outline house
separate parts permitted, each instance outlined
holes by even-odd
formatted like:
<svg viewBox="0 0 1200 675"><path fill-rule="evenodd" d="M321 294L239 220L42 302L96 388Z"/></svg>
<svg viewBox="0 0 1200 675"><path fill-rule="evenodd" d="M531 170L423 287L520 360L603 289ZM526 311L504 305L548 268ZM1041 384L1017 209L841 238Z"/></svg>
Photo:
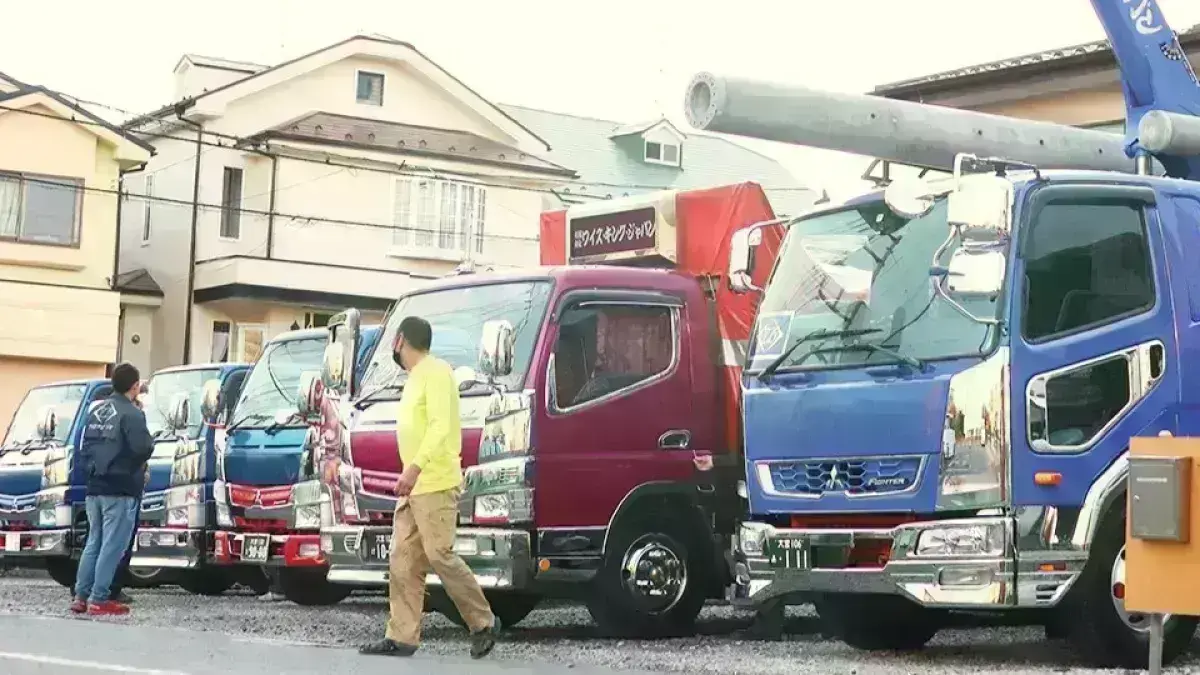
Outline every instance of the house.
<svg viewBox="0 0 1200 675"><path fill-rule="evenodd" d="M151 158L151 145L125 137L119 128L92 114L59 92L22 82L0 72L0 304L6 317L0 329L0 419L5 427L29 387L53 381L104 376L107 366L117 358L123 296L115 284L117 241L117 190L121 174L137 170Z"/></svg>
<svg viewBox="0 0 1200 675"><path fill-rule="evenodd" d="M1107 39L1006 59L879 86L872 93L889 98L920 102L1013 117L1107 130L1124 134L1125 108L1119 72ZM1195 68L1200 65L1200 25L1178 34L1179 43Z"/></svg>
<svg viewBox="0 0 1200 675"><path fill-rule="evenodd" d="M125 128L156 147L157 154L141 175L126 180L122 220L122 272L160 286L164 301L155 318L152 360L156 368L186 362L254 359L267 339L293 328L325 325L332 313L353 305L364 312L364 321L378 321L397 296L467 264L518 267L537 263L537 224L544 194L577 174L546 157L548 142L445 70L411 44L378 36L356 36L272 67L188 54L175 67L176 102L126 123Z"/></svg>
<svg viewBox="0 0 1200 675"><path fill-rule="evenodd" d="M632 124L546 111L514 105L500 105L504 111L547 140L553 149L546 158L577 171L580 179L563 185L547 198L547 208L559 208L568 204L667 189L695 189L752 180L761 183L778 214L798 215L810 209L818 195L803 185L783 166L775 160L724 137L699 132L685 133L666 119Z"/></svg>

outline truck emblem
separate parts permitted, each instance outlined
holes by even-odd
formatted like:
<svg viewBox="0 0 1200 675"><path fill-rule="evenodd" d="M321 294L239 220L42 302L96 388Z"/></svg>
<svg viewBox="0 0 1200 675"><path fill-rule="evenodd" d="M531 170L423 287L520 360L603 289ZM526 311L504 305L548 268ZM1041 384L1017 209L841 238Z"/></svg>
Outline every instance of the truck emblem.
<svg viewBox="0 0 1200 675"><path fill-rule="evenodd" d="M777 347L784 336L782 329L778 321L768 320L763 322L762 326L758 329L758 341L759 343L757 351L761 353L769 353Z"/></svg>
<svg viewBox="0 0 1200 675"><path fill-rule="evenodd" d="M831 491L838 489L845 489L845 481L843 476L839 474L838 468L838 464L832 464L829 474L824 486L824 490Z"/></svg>

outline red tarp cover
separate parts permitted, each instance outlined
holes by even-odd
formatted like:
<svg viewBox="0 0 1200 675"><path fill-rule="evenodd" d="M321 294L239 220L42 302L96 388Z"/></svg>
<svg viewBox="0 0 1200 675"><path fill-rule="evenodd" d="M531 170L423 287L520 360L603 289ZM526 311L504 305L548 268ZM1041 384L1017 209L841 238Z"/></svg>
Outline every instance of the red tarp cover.
<svg viewBox="0 0 1200 675"><path fill-rule="evenodd" d="M723 370L726 448L741 451L740 411L740 385L741 369L760 296L756 293L736 294L731 291L726 277L732 236L737 230L759 222L773 220L776 216L759 184L748 182L709 189L678 192L675 199L678 246L678 271L695 277L710 276L719 277L716 296L717 323L724 353L717 355ZM540 221L541 265L566 265L566 210L542 213ZM763 242L757 249L753 275L755 286L764 287L777 255L784 231L781 225L763 228Z"/></svg>

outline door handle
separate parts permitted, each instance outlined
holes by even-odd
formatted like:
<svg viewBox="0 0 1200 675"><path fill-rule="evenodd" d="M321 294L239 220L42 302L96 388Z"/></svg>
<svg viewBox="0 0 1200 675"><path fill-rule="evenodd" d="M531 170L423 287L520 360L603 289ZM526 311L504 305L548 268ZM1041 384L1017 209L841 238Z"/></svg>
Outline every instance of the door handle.
<svg viewBox="0 0 1200 675"><path fill-rule="evenodd" d="M677 429L664 432L658 439L658 448L665 450L687 450L690 444L691 436L690 431L686 430Z"/></svg>

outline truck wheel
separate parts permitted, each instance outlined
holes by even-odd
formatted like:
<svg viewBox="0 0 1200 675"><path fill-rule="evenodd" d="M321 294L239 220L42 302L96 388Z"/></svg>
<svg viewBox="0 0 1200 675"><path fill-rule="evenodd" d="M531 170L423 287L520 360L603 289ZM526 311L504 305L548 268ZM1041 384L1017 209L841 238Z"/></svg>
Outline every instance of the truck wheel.
<svg viewBox="0 0 1200 675"><path fill-rule="evenodd" d="M308 606L327 606L337 604L349 596L352 590L349 586L330 583L326 577L327 571L324 567L316 568L292 568L284 567L279 569L279 584L285 597L297 605Z"/></svg>
<svg viewBox="0 0 1200 675"><path fill-rule="evenodd" d="M1068 624L1068 639L1080 655L1088 662L1102 668L1142 669L1147 667L1149 656L1149 615L1127 612L1124 605L1125 579L1125 536L1126 528L1124 507L1111 509L1101 522L1090 550L1089 561L1067 600L1071 616L1078 617ZM1164 626L1163 663L1168 665L1187 649L1195 632L1198 621L1197 617L1167 616Z"/></svg>
<svg viewBox="0 0 1200 675"><path fill-rule="evenodd" d="M694 631L694 623L706 600L707 570L695 538L675 520L660 512L647 514L634 521L619 525L610 538L602 565L588 594L587 608L603 634L614 636L659 637L686 635Z"/></svg>
<svg viewBox="0 0 1200 675"><path fill-rule="evenodd" d="M64 587L73 589L75 583L78 565L77 561L68 557L55 557L46 559L45 563L48 574L55 582Z"/></svg>
<svg viewBox="0 0 1200 675"><path fill-rule="evenodd" d="M813 600L823 629L831 636L857 649L875 651L879 650L906 651L921 649L933 638L942 626L942 617L938 612L924 608L902 597L885 595L851 594L822 594Z"/></svg>
<svg viewBox="0 0 1200 675"><path fill-rule="evenodd" d="M513 592L484 592L493 612L503 629L512 628L528 616L536 607L541 600L540 596L515 591ZM438 612L460 627L467 627L457 608L443 589L430 590L426 601L427 607Z"/></svg>
<svg viewBox="0 0 1200 675"><path fill-rule="evenodd" d="M168 582L169 575L165 569L161 568L141 568L131 567L128 569L127 586L133 588L155 588L163 585Z"/></svg>
<svg viewBox="0 0 1200 675"><path fill-rule="evenodd" d="M190 593L205 596L218 596L231 588L234 582L233 577L224 570L211 568L191 570L182 574L179 580L179 586Z"/></svg>

